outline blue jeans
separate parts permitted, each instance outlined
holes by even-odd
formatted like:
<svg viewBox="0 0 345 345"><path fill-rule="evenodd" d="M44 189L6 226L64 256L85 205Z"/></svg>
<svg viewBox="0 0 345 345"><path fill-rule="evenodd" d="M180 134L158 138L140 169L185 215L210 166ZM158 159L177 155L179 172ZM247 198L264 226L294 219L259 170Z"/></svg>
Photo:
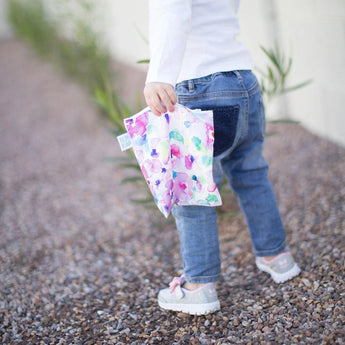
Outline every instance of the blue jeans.
<svg viewBox="0 0 345 345"><path fill-rule="evenodd" d="M265 114L258 82L254 74L250 71L233 71L216 73L205 77L184 81L175 85L179 103L193 109L213 110L214 118L215 135L213 169L213 177L220 190L224 174L237 197L241 208L244 212L249 229L255 255L260 256L274 256L282 252L286 248L285 239L285 233L272 187L267 177L268 165L262 155L265 130ZM192 283L204 283L217 281L220 276L220 259L216 207L194 206L175 206L172 211L175 219L180 241L181 252L186 280Z"/></svg>

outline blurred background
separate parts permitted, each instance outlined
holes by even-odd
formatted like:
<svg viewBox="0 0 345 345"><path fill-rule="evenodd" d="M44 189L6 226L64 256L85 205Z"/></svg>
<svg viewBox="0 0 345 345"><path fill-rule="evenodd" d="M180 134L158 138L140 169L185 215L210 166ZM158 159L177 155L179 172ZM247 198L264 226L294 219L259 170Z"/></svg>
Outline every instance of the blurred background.
<svg viewBox="0 0 345 345"><path fill-rule="evenodd" d="M279 287L273 286L269 278L255 268L251 242L244 217L231 190L222 189L223 205L218 211L220 241L222 260L222 280L218 290L224 308L210 317L191 317L162 312L157 306L156 295L182 268L177 233L171 217L166 221L156 208L132 151L121 152L115 137L124 131L122 118L130 116L145 106L142 95L149 56L147 31L148 23L147 0L0 0L0 344L184 344L344 344L345 196L345 120L344 111L345 89L345 0L242 0L240 8L241 39L252 52L256 73L260 81L268 117L265 156L270 165L269 177L274 186L291 251L303 270L301 276Z"/></svg>
<svg viewBox="0 0 345 345"><path fill-rule="evenodd" d="M259 79L265 79L269 73L267 66L270 61L261 46L268 50L278 47L278 52L285 57L285 67L288 67L291 58L292 64L285 81L285 89L306 82L306 86L295 92L276 92L266 105L268 116L272 118L289 118L299 121L311 131L345 146L345 119L343 107L345 96L345 63L345 2L341 0L324 1L320 0L289 1L267 0L253 0L251 1L242 1L240 8L241 40L251 49ZM145 78L146 64L138 64L136 61L149 58L147 35L148 18L147 1L135 0L124 2L119 0L81 1L41 0L47 19L53 21L62 35L71 38L77 34L71 24L84 22L93 32L97 32L97 44L105 48L117 65L118 77L117 90L126 100L135 98L136 94L141 92ZM0 0L0 37L4 39L13 36L14 29L8 19L7 12L8 4L15 1ZM34 1L16 1L22 4L38 2ZM265 78L260 72L267 72Z"/></svg>

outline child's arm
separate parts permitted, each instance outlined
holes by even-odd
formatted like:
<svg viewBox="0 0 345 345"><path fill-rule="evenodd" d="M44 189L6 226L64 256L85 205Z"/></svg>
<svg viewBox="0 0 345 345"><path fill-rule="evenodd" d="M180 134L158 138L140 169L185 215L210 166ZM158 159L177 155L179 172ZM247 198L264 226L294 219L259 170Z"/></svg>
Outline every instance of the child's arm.
<svg viewBox="0 0 345 345"><path fill-rule="evenodd" d="M185 49L188 33L190 29L192 0L149 0L149 32L150 54L150 64L145 86L144 93L145 98L148 105L155 114L159 115L167 110L172 111L173 107L176 102L176 97L174 89L180 69Z"/></svg>

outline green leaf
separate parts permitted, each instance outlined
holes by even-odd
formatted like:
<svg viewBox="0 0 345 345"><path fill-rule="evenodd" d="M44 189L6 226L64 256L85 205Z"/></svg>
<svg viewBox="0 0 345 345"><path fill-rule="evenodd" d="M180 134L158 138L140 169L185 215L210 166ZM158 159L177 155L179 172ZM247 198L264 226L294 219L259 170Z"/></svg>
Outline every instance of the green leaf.
<svg viewBox="0 0 345 345"><path fill-rule="evenodd" d="M146 204L154 202L153 198L139 199L135 199L131 198L130 200L135 203L140 204Z"/></svg>
<svg viewBox="0 0 345 345"><path fill-rule="evenodd" d="M219 210L218 212L217 210L217 214L220 219L225 219L237 217L240 212L238 211L233 211L223 212Z"/></svg>
<svg viewBox="0 0 345 345"><path fill-rule="evenodd" d="M127 168L128 168L140 171L140 166L136 163L121 163L119 166L122 168L126 169Z"/></svg>
<svg viewBox="0 0 345 345"><path fill-rule="evenodd" d="M289 119L278 119L274 120L270 120L266 122L273 123L278 123L293 124L297 124L301 122L295 120Z"/></svg>
<svg viewBox="0 0 345 345"><path fill-rule="evenodd" d="M272 132L274 131L270 132L266 132L265 134L265 138L266 137L274 136L280 133L276 132Z"/></svg>
<svg viewBox="0 0 345 345"><path fill-rule="evenodd" d="M275 55L272 50L268 51L267 49L262 46L260 46L261 49L266 55L274 66L279 70L280 70L280 66L276 56Z"/></svg>
<svg viewBox="0 0 345 345"><path fill-rule="evenodd" d="M150 59L141 59L143 60L138 60L137 63L140 64L146 64L150 63Z"/></svg>
<svg viewBox="0 0 345 345"><path fill-rule="evenodd" d="M259 71L262 76L261 81L261 89L262 95L266 102L270 101L274 96L284 93L293 91L301 88L309 84L311 80L306 81L290 87L285 87L287 77L291 70L293 61L290 56L287 60L284 55L281 51L277 42L276 42L273 49L267 49L261 45L260 48L268 59L268 64L265 71L262 70L256 67L255 69Z"/></svg>
<svg viewBox="0 0 345 345"><path fill-rule="evenodd" d="M314 80L310 79L306 81L291 87L286 88L285 87L283 91L284 93L293 91L301 88L304 87L309 84Z"/></svg>
<svg viewBox="0 0 345 345"><path fill-rule="evenodd" d="M144 181L143 177L138 177L140 176L136 177L135 176L133 177L129 177L125 178L122 180L121 181L122 184L131 183L141 182L143 181L144 183L145 179Z"/></svg>
<svg viewBox="0 0 345 345"><path fill-rule="evenodd" d="M124 133L123 131L116 129L111 129L107 128L106 130L111 134L116 137Z"/></svg>
<svg viewBox="0 0 345 345"><path fill-rule="evenodd" d="M143 107L142 98L141 100L141 96L138 92L136 96L137 105L137 109L142 109Z"/></svg>
<svg viewBox="0 0 345 345"><path fill-rule="evenodd" d="M274 79L274 74L272 68L268 67L268 78L273 82L275 78Z"/></svg>

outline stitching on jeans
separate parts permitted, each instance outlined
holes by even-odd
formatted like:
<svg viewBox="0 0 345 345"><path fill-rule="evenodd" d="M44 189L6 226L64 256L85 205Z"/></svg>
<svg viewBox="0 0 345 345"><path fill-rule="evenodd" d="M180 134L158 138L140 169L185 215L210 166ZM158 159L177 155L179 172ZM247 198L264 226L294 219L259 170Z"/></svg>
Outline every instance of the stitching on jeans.
<svg viewBox="0 0 345 345"><path fill-rule="evenodd" d="M278 248L271 250L273 249L268 250L254 251L256 252L256 256L264 256L268 254L273 253L277 251L281 251L281 248L286 248L286 243L284 240L283 242Z"/></svg>
<svg viewBox="0 0 345 345"><path fill-rule="evenodd" d="M205 98L206 97L211 97L215 99L217 98L232 97L237 97L242 98L240 97L245 97L249 94L245 91L218 91L220 92L216 92L204 93L192 96L188 95L178 95L179 101L183 101L188 102L200 100Z"/></svg>
<svg viewBox="0 0 345 345"><path fill-rule="evenodd" d="M195 283L195 280L213 279L218 279L220 278L220 274L216 274L216 275L205 276L201 276L191 277L185 276L185 279L189 282L191 282L192 279Z"/></svg>
<svg viewBox="0 0 345 345"><path fill-rule="evenodd" d="M241 138L246 138L248 134L249 128L248 129L249 113L249 93L244 83L242 76L239 71L234 71L234 72L238 79L240 86L245 90L244 105L245 124L242 134Z"/></svg>
<svg viewBox="0 0 345 345"><path fill-rule="evenodd" d="M190 101L199 100L209 96L214 98L233 97L245 97L250 96L260 90L259 84L257 82L252 88L247 91L233 91L229 90L225 91L219 91L215 92L203 93L197 95L193 95L193 96L185 94L183 95L179 94L178 98L182 101ZM195 90L194 88L193 91Z"/></svg>

